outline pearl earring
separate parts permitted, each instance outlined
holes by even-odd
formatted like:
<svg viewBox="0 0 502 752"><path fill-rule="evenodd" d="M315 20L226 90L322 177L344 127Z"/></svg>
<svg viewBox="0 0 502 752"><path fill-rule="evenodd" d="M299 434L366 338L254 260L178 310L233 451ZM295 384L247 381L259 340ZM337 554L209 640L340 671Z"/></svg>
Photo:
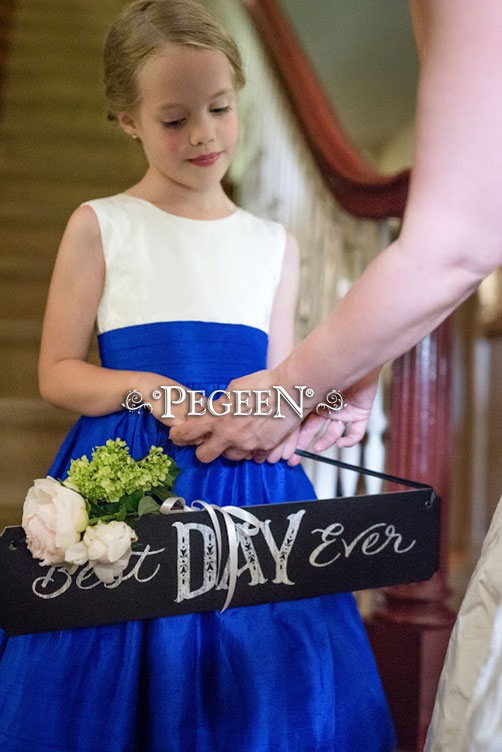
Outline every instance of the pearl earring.
<svg viewBox="0 0 502 752"><path fill-rule="evenodd" d="M138 139L138 135L136 133L132 133L131 136L134 139Z"/></svg>

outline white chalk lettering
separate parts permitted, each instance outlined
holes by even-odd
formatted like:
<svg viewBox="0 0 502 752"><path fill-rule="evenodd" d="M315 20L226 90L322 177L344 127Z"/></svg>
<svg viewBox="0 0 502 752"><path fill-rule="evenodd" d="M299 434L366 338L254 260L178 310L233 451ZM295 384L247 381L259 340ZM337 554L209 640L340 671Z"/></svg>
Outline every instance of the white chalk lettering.
<svg viewBox="0 0 502 752"><path fill-rule="evenodd" d="M51 599L59 597L69 590L73 582L79 590L90 590L97 586L102 585L108 589L114 589L127 579L133 578L139 583L147 582L154 578L159 571L161 565L158 563L152 573L145 577L140 577L140 570L144 568L144 563L147 557L165 552L165 548L152 550L148 543L143 551L132 551L129 567L134 557L138 558L131 569L122 573L111 583L104 583L95 576L92 564L88 563L81 567L74 565L67 568L63 565L49 568L48 572L42 577L36 578L32 584L32 591L38 597L45 599ZM51 591L51 586L56 588ZM58 583L62 577L62 583Z"/></svg>
<svg viewBox="0 0 502 752"><path fill-rule="evenodd" d="M401 534L397 532L395 526L382 522L373 525L362 531L350 542L340 536L345 532L342 523L334 523L323 529L315 529L311 533L321 533L321 543L310 554L309 561L312 566L321 567L327 566L335 561L343 554L345 558L349 558L358 547L363 556L370 556L378 554L391 544L395 553L402 554L410 550L416 544L415 539L406 547L400 548L403 539ZM332 558L326 561L318 562L321 552L328 547L336 543L341 544L342 550L338 550Z"/></svg>
<svg viewBox="0 0 502 752"><path fill-rule="evenodd" d="M246 534L249 526L248 523L239 523L235 525L238 538L238 550L242 551L245 562L241 567L237 569L237 579L246 571L249 571L250 575L249 585L252 586L267 582L260 565L255 547L251 537ZM225 589L228 590L229 584L229 562L227 557L227 561L219 582L216 587L217 590Z"/></svg>
<svg viewBox="0 0 502 752"><path fill-rule="evenodd" d="M276 575L273 581L276 584L286 584L291 585L295 584L289 578L287 572L288 559L299 530L301 520L306 510L302 509L295 513L288 516L289 524L283 541L279 549L270 528L270 520L264 520L261 524L263 535L276 564Z"/></svg>
<svg viewBox="0 0 502 752"><path fill-rule="evenodd" d="M217 573L217 557L215 533L212 528L206 525L197 523L185 523L176 521L173 525L177 531L177 594L175 601L179 603L184 600L196 597L210 590L215 584ZM190 530L202 534L204 547L203 556L203 581L201 587L191 590L191 584Z"/></svg>

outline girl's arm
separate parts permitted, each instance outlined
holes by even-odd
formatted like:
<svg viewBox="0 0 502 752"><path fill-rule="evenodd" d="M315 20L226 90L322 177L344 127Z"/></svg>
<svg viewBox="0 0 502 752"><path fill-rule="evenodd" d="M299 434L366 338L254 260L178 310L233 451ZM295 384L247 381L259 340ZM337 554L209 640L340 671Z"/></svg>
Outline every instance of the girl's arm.
<svg viewBox="0 0 502 752"><path fill-rule="evenodd" d="M287 230L285 250L280 281L274 300L269 330L269 345L267 355L267 369L273 369L288 355L292 352L297 343L296 330L296 316L298 303L300 280L300 253L297 241L294 235ZM283 458L291 457L296 447L300 429L299 425L280 443L269 453L265 452L245 453L246 458L252 457L256 462L261 463L266 460L270 463L274 463ZM225 455L230 459L240 459L244 453L234 450L229 450Z"/></svg>
<svg viewBox="0 0 502 752"><path fill-rule="evenodd" d="M421 66L424 61L426 52L429 42L430 34L432 26L432 8L431 3L438 1L436 0L409 0L415 43Z"/></svg>
<svg viewBox="0 0 502 752"><path fill-rule="evenodd" d="M90 206L80 206L71 215L63 235L58 252L50 285L44 319L38 368L39 390L42 397L53 405L72 410L87 416L99 416L123 409L121 404L128 390L134 388L142 392L144 398L160 384L178 384L156 373L108 369L86 362L93 333L97 310L104 286L105 266L98 219ZM174 421L163 420L168 426Z"/></svg>
<svg viewBox="0 0 502 752"><path fill-rule="evenodd" d="M267 369L273 369L292 351L296 344L296 311L298 302L300 269L300 255L297 240L288 230L286 236L286 242L280 280L274 299L269 329L269 335L267 355Z"/></svg>

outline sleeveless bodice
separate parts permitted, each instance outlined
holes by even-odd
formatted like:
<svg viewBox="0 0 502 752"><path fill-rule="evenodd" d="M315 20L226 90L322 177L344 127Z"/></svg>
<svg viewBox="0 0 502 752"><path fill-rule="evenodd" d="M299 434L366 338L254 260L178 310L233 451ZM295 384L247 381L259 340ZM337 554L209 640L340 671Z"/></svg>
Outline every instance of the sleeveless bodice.
<svg viewBox="0 0 502 752"><path fill-rule="evenodd" d="M97 314L98 341L102 365L109 368L153 371L188 385L227 384L230 380L265 367L271 311L281 272L285 245L285 228L277 222L261 219L242 209L222 219L198 220L173 215L142 199L124 193L85 202L96 212L100 228L106 272L104 288Z"/></svg>
<svg viewBox="0 0 502 752"><path fill-rule="evenodd" d="M241 208L223 219L207 220L190 219L171 214L142 199L124 194L84 202L95 210L100 225L106 269L105 285L97 316L98 333L102 333L119 327L163 321L188 320L249 325L268 333L273 300L280 275L285 244L285 228L279 223L259 218Z"/></svg>

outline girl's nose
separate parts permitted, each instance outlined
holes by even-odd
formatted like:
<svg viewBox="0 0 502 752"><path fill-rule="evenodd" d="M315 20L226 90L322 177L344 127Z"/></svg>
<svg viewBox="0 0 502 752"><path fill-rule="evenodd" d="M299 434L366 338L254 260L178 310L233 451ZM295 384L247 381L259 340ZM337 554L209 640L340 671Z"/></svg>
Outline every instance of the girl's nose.
<svg viewBox="0 0 502 752"><path fill-rule="evenodd" d="M214 140L214 131L213 124L209 118L205 117L202 117L193 121L190 133L190 142L192 146L195 146L208 143Z"/></svg>

